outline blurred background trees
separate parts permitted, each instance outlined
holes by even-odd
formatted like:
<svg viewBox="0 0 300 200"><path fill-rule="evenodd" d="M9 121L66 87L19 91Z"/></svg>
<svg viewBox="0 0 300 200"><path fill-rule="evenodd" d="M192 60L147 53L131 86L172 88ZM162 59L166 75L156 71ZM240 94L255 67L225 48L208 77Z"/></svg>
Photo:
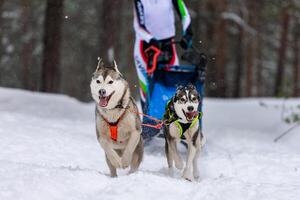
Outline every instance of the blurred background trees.
<svg viewBox="0 0 300 200"><path fill-rule="evenodd" d="M90 100L89 87L89 82L97 62L97 57L101 57L108 62L116 59L121 70L130 82L133 89L136 82L136 74L133 62L133 51L134 35L132 23L133 19L132 4L130 0L115 0L111 1L99 0L92 1L78 0L0 0L0 86L20 88L29 90L62 93L70 95L84 101ZM206 95L213 97L229 97L278 96L300 96L299 42L300 30L300 2L296 0L275 0L271 1L263 0L184 0L191 13L194 32L194 45L198 47L210 57L207 74ZM180 36L180 27L178 27L178 35Z"/></svg>
<svg viewBox="0 0 300 200"><path fill-rule="evenodd" d="M45 15L44 25L43 48L42 73L41 86L41 91L48 92L59 92L60 74L60 62L61 58L60 58L62 35L63 6L63 0L47 0Z"/></svg>

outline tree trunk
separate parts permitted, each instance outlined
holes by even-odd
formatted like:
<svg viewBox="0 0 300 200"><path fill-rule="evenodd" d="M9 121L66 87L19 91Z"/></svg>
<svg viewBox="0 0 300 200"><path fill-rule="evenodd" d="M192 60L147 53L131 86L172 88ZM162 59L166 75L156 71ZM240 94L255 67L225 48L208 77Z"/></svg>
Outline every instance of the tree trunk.
<svg viewBox="0 0 300 200"><path fill-rule="evenodd" d="M297 24L296 24L294 28L293 39L293 59L293 68L294 82L293 95L294 97L298 97L300 94L299 77L300 70L299 67L299 60L300 48L299 50L300 42L299 44L300 37L299 39L300 31L300 24ZM297 19L296 22L297 23Z"/></svg>
<svg viewBox="0 0 300 200"><path fill-rule="evenodd" d="M63 9L63 0L47 0L46 12L44 26L44 36L43 40L44 46L43 54L42 71L42 82L41 91L48 92L56 92L58 91L60 76L59 67L60 69L60 55L61 39L62 31Z"/></svg>
<svg viewBox="0 0 300 200"><path fill-rule="evenodd" d="M256 86L257 96L262 96L263 92L263 74L262 76L263 68L263 62L262 64L263 56L263 42L261 36L258 36L257 47L257 57L256 74Z"/></svg>
<svg viewBox="0 0 300 200"><path fill-rule="evenodd" d="M215 39L217 48L216 53L216 68L217 94L218 97L226 97L226 89L227 85L226 80L226 55L227 43L226 38L227 40L226 27L226 22L223 18L221 14L225 11L226 11L227 5L227 0L217 0L216 2L216 6L219 6L217 10L220 15L219 16L218 22L216 24L215 35Z"/></svg>
<svg viewBox="0 0 300 200"><path fill-rule="evenodd" d="M2 41L2 35L3 31L2 32L3 26L2 13L3 3L4 5L4 0L0 0L0 41L1 41ZM3 46L1 42L0 43L0 66L1 64L3 52ZM1 79L1 74L0 77Z"/></svg>
<svg viewBox="0 0 300 200"><path fill-rule="evenodd" d="M290 21L289 6L285 6L287 7L282 8L281 15L282 19L281 20L281 27L280 46L278 52L278 59L276 72L275 77L276 75L274 90L274 96L279 96L281 92L283 82L284 72L284 67L283 65L285 64L287 47L288 43L288 33L289 25Z"/></svg>
<svg viewBox="0 0 300 200"><path fill-rule="evenodd" d="M215 2L211 1L206 1L204 10L208 11L207 12L207 13L204 17L203 23L205 23L206 31L204 35L205 46L211 47L213 48L208 48L208 55L215 59L208 63L207 71L206 86L206 92L208 96L216 97L217 95L217 84L216 71L217 71L216 67L215 58L216 54L215 47L214 39L215 31L215 22L218 17Z"/></svg>
<svg viewBox="0 0 300 200"><path fill-rule="evenodd" d="M255 77L256 79L255 84L252 85L255 86L256 92L255 96L263 96L263 90L264 86L263 77L263 58L264 60L263 54L263 50L265 47L264 41L262 37L265 26L264 20L263 13L266 3L265 1L258 0L254 0L255 6L254 10L252 15L254 15L256 19L254 28L257 30L255 41L256 45L255 46L255 52L256 66Z"/></svg>
<svg viewBox="0 0 300 200"><path fill-rule="evenodd" d="M203 4L204 3L200 0L195 0L190 2L190 9L192 9L196 14L197 15L193 18L192 19L192 24L193 32L198 34L196 34L194 35L193 40L194 43L198 43L201 39L201 35L198 33L201 33L201 23L203 23L201 16L201 4Z"/></svg>
<svg viewBox="0 0 300 200"><path fill-rule="evenodd" d="M246 49L246 69L247 67L246 76L246 96L250 97L250 96L254 95L252 93L253 83L254 67L255 61L254 63L255 57L255 53L257 38L255 35L250 35L249 33ZM259 6L260 5L256 5L260 3L255 0L252 0L247 2L247 6L249 10L249 18L248 22L249 26L256 29L257 27L257 13Z"/></svg>
<svg viewBox="0 0 300 200"><path fill-rule="evenodd" d="M4 0L0 0L0 31L2 27L2 10L4 2ZM0 32L1 34L1 30Z"/></svg>
<svg viewBox="0 0 300 200"><path fill-rule="evenodd" d="M0 0L0 35L2 32L2 10L4 2L4 0Z"/></svg>
<svg viewBox="0 0 300 200"><path fill-rule="evenodd" d="M118 42L117 43L114 47L116 49L117 61L121 71L125 67L124 71L128 71L128 72L133 68L129 69L128 69L127 65L130 61L128 60L132 60L133 56L130 56L132 52L133 51L128 51L123 47L127 47L129 49L133 49L133 40L128 40L129 36L128 35L132 36L130 38L134 38L132 37L134 35L130 35L130 31L133 29L128 29L128 22L131 22L131 17L132 16L128 17L128 13L129 9L130 11L132 10L130 7L131 4L120 4L120 10L117 17L118 17L119 28L117 28L118 32L117 37L117 41L114 43Z"/></svg>
<svg viewBox="0 0 300 200"><path fill-rule="evenodd" d="M118 45L119 37L119 31L121 20L120 14L122 10L122 4L125 2L122 0L117 0L111 1L103 0L102 3L101 8L101 12L99 12L99 16L101 24L99 28L100 41L99 48L100 46L100 51L99 53L104 62L111 62L117 57L116 53L121 49L117 49Z"/></svg>
<svg viewBox="0 0 300 200"><path fill-rule="evenodd" d="M31 86L30 77L31 69L33 62L32 58L33 50L33 39L30 32L31 30L30 24L31 18L30 13L30 0L22 0L22 15L21 13L22 19L22 26L23 38L22 42L23 44L21 56L22 62L22 69L23 87L26 89L32 89Z"/></svg>
<svg viewBox="0 0 300 200"><path fill-rule="evenodd" d="M246 65L247 69L246 78L246 96L248 97L252 96L253 77L254 59L254 41L250 40L249 39L246 49Z"/></svg>
<svg viewBox="0 0 300 200"><path fill-rule="evenodd" d="M237 37L236 54L236 61L235 59L236 67L234 81L233 97L237 98L241 96L240 91L242 83L242 68L244 61L243 63L244 54L243 56L244 42L243 44L244 36L244 32L242 27L240 25L239 27L239 33Z"/></svg>

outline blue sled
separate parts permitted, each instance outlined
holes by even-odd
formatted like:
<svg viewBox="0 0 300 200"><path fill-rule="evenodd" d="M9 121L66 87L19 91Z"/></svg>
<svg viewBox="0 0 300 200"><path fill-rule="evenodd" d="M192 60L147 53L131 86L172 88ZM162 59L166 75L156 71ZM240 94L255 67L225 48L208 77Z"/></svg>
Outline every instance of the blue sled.
<svg viewBox="0 0 300 200"><path fill-rule="evenodd" d="M150 81L150 92L147 99L148 104L148 108L146 114L154 117L158 119L162 119L165 111L165 107L167 103L174 95L177 87L181 85L185 86L191 83L195 86L203 99L204 93L204 83L200 81L199 77L199 73L197 71L196 67L192 65L190 66L178 66L169 66L167 69L158 67ZM160 130L155 128L143 127L142 135L146 139L151 138L159 133ZM155 124L157 123L145 117L143 119L143 123L150 124ZM202 111L202 103L199 107L199 111ZM199 123L202 124L201 118Z"/></svg>

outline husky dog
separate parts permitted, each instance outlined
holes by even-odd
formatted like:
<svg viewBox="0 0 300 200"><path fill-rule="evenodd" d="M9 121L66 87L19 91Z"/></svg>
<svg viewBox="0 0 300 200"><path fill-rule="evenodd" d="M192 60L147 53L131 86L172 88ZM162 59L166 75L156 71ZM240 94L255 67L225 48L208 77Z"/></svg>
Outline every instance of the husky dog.
<svg viewBox="0 0 300 200"><path fill-rule="evenodd" d="M197 163L197 159L202 147L203 141L203 136L200 127L199 120L201 117L201 113L198 112L198 108L201 102L201 98L194 85L189 85L183 88L182 86L178 87L175 94L167 105L164 117L165 124L164 128L165 142L165 151L169 168L172 169L173 167L173 163L175 160L175 165L177 169L183 169L184 164L177 150L177 145L181 140L186 139L188 150L186 165L183 174L183 178L192 181L196 178L196 180L199 176Z"/></svg>
<svg viewBox="0 0 300 200"><path fill-rule="evenodd" d="M97 138L101 146L104 150L106 158L106 161L110 170L111 177L117 177L117 168L126 168L130 166L130 170L129 173L133 173L138 169L143 157L143 140L141 136L141 121L138 115L138 109L133 98L131 97L129 87L127 82L119 71L115 62L113 66L111 67L104 66L103 62L100 59L96 70L93 75L90 85L92 96L96 104L96 128Z"/></svg>

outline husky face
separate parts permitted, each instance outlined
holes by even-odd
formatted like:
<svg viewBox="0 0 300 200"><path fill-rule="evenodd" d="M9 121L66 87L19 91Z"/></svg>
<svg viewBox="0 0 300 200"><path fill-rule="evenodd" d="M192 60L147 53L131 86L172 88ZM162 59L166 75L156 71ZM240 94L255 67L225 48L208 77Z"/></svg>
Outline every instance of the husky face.
<svg viewBox="0 0 300 200"><path fill-rule="evenodd" d="M174 108L177 115L181 120L183 122L188 122L188 123L192 122L195 117L197 117L198 113L198 108L201 101L200 96L195 86L191 84L183 88L182 86L181 86L177 88L176 93L173 99L174 103Z"/></svg>
<svg viewBox="0 0 300 200"><path fill-rule="evenodd" d="M103 63L100 61L96 70L92 78L90 85L92 96L95 102L96 102L100 108L111 109L115 108L119 103L122 99L127 91L128 87L128 83L123 79L117 67L116 63L115 62L113 67L104 67Z"/></svg>

